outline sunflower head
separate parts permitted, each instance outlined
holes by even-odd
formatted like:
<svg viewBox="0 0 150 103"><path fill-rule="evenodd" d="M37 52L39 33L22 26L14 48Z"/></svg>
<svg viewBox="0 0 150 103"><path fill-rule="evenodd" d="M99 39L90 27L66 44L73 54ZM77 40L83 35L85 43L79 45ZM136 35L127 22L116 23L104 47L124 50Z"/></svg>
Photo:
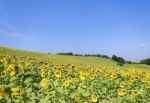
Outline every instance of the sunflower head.
<svg viewBox="0 0 150 103"><path fill-rule="evenodd" d="M85 80L86 78L86 73L82 72L80 72L80 78L81 80Z"/></svg>
<svg viewBox="0 0 150 103"><path fill-rule="evenodd" d="M121 96L125 95L127 92L127 90L125 89L118 89L117 92L118 95Z"/></svg>
<svg viewBox="0 0 150 103"><path fill-rule="evenodd" d="M0 86L0 95L4 97L8 95L8 92L6 88L2 86Z"/></svg>
<svg viewBox="0 0 150 103"><path fill-rule="evenodd" d="M16 74L16 70L17 71L15 66L13 65L9 65L7 69L9 70L7 72L11 75L9 76L14 76Z"/></svg>
<svg viewBox="0 0 150 103"><path fill-rule="evenodd" d="M65 79L63 83L65 87L68 87L70 83L70 81L66 79L66 81Z"/></svg>
<svg viewBox="0 0 150 103"><path fill-rule="evenodd" d="M132 91L132 96L135 97L139 95L140 93L140 91L136 90L132 90L131 93Z"/></svg>
<svg viewBox="0 0 150 103"><path fill-rule="evenodd" d="M21 95L23 92L23 90L19 87L15 87L11 89L12 93L12 95L17 96Z"/></svg>
<svg viewBox="0 0 150 103"><path fill-rule="evenodd" d="M55 72L55 74L56 78L60 78L61 76L61 70L59 69L58 68Z"/></svg>
<svg viewBox="0 0 150 103"><path fill-rule="evenodd" d="M97 103L97 96L95 95L91 95L91 101L95 103L96 101Z"/></svg>
<svg viewBox="0 0 150 103"><path fill-rule="evenodd" d="M49 85L48 80L49 79L43 78L40 83L40 84L43 88L48 89Z"/></svg>

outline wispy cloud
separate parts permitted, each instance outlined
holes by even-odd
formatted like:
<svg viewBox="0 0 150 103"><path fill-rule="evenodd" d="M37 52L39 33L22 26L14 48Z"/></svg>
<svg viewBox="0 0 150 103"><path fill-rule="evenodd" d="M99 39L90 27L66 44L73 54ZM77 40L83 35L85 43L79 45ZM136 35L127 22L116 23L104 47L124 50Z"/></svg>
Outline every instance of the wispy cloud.
<svg viewBox="0 0 150 103"><path fill-rule="evenodd" d="M3 35L4 37L11 38L15 38L24 40L29 41L30 41L34 42L38 40L37 37L35 37L28 35L20 33L15 32L17 31L15 27L8 22L7 20L1 19L0 20L0 36Z"/></svg>
<svg viewBox="0 0 150 103"><path fill-rule="evenodd" d="M15 29L16 28L7 21L8 20L0 19L0 30L1 30L5 31L3 30L10 31L14 31Z"/></svg>
<svg viewBox="0 0 150 103"><path fill-rule="evenodd" d="M7 38L17 39L22 40L27 40L25 41L29 42L27 41L34 42L38 41L38 38L36 37L31 36L23 34L15 33L4 32L0 32L0 35L2 35Z"/></svg>
<svg viewBox="0 0 150 103"><path fill-rule="evenodd" d="M141 47L145 47L147 45L143 43L140 44Z"/></svg>
<svg viewBox="0 0 150 103"><path fill-rule="evenodd" d="M23 34L13 34L12 36L16 38L23 39L23 40L32 41L33 42L38 41L38 38L31 36Z"/></svg>
<svg viewBox="0 0 150 103"><path fill-rule="evenodd" d="M139 46L142 47L150 46L150 42L146 42L148 43L140 43Z"/></svg>

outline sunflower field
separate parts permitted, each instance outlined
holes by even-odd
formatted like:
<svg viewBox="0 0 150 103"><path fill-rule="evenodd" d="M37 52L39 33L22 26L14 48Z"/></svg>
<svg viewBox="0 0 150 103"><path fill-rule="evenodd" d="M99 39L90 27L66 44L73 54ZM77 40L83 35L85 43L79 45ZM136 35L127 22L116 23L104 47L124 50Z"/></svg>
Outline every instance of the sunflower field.
<svg viewBox="0 0 150 103"><path fill-rule="evenodd" d="M18 56L4 55L0 55L0 103L150 103L150 72L145 72L126 69L119 69L96 66L92 66L80 64L68 64L66 63L58 64L48 61L44 59L37 59L36 57L26 56Z"/></svg>

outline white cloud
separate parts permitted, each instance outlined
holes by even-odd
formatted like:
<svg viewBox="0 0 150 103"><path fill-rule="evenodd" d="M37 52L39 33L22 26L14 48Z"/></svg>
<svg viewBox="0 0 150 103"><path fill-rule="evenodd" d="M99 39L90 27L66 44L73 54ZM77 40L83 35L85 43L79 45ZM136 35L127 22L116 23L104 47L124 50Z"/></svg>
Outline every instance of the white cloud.
<svg viewBox="0 0 150 103"><path fill-rule="evenodd" d="M7 38L13 38L11 39L16 38L23 40L35 42L38 41L37 37L35 37L28 35L20 33L18 33L16 32L16 28L12 25L8 23L9 22L3 19L0 19L0 35L2 35Z"/></svg>
<svg viewBox="0 0 150 103"><path fill-rule="evenodd" d="M147 45L143 43L140 44L141 47L145 47Z"/></svg>
<svg viewBox="0 0 150 103"><path fill-rule="evenodd" d="M17 39L29 41L34 42L38 41L38 38L33 36L23 34L19 33L15 33L3 32L0 31L0 35L2 35L7 38L12 38L13 39L17 38Z"/></svg>
<svg viewBox="0 0 150 103"><path fill-rule="evenodd" d="M29 36L31 35L19 34L13 34L14 37L22 39L29 41L35 42L38 41L37 37Z"/></svg>
<svg viewBox="0 0 150 103"><path fill-rule="evenodd" d="M147 43L142 43L138 45L141 47L143 47L150 46L150 42L145 42Z"/></svg>
<svg viewBox="0 0 150 103"><path fill-rule="evenodd" d="M8 23L10 22L6 21L8 20L0 19L0 30L3 31L14 31L15 29L15 27Z"/></svg>

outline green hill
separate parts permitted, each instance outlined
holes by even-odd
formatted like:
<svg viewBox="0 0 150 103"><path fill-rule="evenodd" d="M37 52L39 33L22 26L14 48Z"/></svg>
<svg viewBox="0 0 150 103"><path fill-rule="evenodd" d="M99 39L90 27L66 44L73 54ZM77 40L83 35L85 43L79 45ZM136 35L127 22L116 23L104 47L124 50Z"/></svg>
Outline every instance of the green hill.
<svg viewBox="0 0 150 103"><path fill-rule="evenodd" d="M16 49L12 48L4 47L0 47L0 55L4 55L17 56L25 56L34 58L38 60L41 60L51 62L57 64L69 64L67 63L72 64L81 64L85 65L98 66L110 68L126 68L135 70L150 71L150 66L142 64L126 64L123 66L118 66L117 63L110 59L106 59L106 58L86 56L87 57L83 56L71 56L63 55L49 54L36 52L23 50Z"/></svg>

